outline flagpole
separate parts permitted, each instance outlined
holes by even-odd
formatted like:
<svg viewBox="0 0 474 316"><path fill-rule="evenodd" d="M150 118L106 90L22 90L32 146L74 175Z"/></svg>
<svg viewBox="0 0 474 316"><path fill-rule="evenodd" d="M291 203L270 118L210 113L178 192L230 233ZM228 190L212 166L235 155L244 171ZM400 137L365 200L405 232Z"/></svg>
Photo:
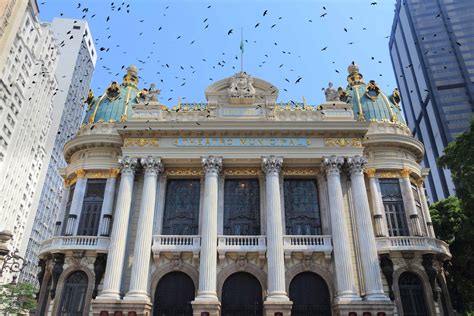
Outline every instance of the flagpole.
<svg viewBox="0 0 474 316"><path fill-rule="evenodd" d="M243 72L243 26L241 29L241 50L240 48L241 52L241 72Z"/></svg>

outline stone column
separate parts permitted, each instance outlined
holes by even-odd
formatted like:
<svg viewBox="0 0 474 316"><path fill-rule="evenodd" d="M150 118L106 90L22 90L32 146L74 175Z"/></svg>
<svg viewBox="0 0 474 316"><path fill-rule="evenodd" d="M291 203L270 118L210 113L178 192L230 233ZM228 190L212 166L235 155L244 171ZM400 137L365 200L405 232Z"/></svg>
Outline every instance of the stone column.
<svg viewBox="0 0 474 316"><path fill-rule="evenodd" d="M137 158L133 157L123 157L118 160L121 166L121 179L115 212L114 220L111 237L103 288L101 295L96 299L120 299L120 290L126 244L129 219L134 179L134 174L137 163Z"/></svg>
<svg viewBox="0 0 474 316"><path fill-rule="evenodd" d="M336 303L340 303L353 300L360 300L359 296L356 292L354 280L352 256L349 245L350 241L348 235L349 228L346 223L346 216L344 206L341 183L340 174L341 168L344 162L342 157L331 156L323 159L323 165L326 172L329 197L329 211L332 230L333 256L335 268L336 286Z"/></svg>
<svg viewBox="0 0 474 316"><path fill-rule="evenodd" d="M145 172L144 182L138 222L131 276L130 289L125 299L144 300L149 303L149 297L147 289L148 285L148 277L151 254L151 249L153 226L153 220L156 196L157 177L163 170L161 159L149 156L140 160Z"/></svg>
<svg viewBox="0 0 474 316"><path fill-rule="evenodd" d="M327 183L325 178L323 174L318 174L317 177L319 204L321 216L322 235L328 235L331 233L329 215L328 196L327 187Z"/></svg>
<svg viewBox="0 0 474 316"><path fill-rule="evenodd" d="M428 228L427 233L429 237L436 238L431 217L429 208L426 197L425 189L423 186L424 179L420 178L417 182L417 185L420 196L420 201L422 205L422 209L424 210L426 223L427 227Z"/></svg>
<svg viewBox="0 0 474 316"><path fill-rule="evenodd" d="M193 303L194 314L198 313L207 312L211 315L218 315L220 304L218 300L216 288L217 258L217 222L218 200L218 176L222 168L222 158L210 156L206 158L202 158L202 164L205 173L204 190L204 197L202 213L201 242L200 262L199 273L199 285L196 299Z"/></svg>
<svg viewBox="0 0 474 316"><path fill-rule="evenodd" d="M376 169L370 168L372 169L366 169L366 173L369 179L369 184L373 215L374 219L374 223L375 235L377 237L381 237L388 236L388 228L384 220L384 208L381 193L377 184L377 180L375 177Z"/></svg>
<svg viewBox="0 0 474 316"><path fill-rule="evenodd" d="M67 220L67 224L66 228L65 235L77 235L78 225L82 209L83 202L86 189L87 185L87 179L85 178L86 172L84 169L80 169L75 172L77 177L77 180L75 186L73 198L71 202L71 206Z"/></svg>
<svg viewBox="0 0 474 316"><path fill-rule="evenodd" d="M262 169L266 177L265 185L266 213L267 258L268 280L268 292L265 304L265 315L273 315L278 312L284 313L281 315L288 315L292 305L286 292L283 237L282 213L280 187L280 174L283 162L283 157L268 156L262 158Z"/></svg>
<svg viewBox="0 0 474 316"><path fill-rule="evenodd" d="M112 217L113 205L115 196L116 178L120 170L118 169L110 169L110 178L108 178L105 187L104 198L101 210L101 217L99 227L99 236L110 236L110 232L111 228L110 226Z"/></svg>
<svg viewBox="0 0 474 316"><path fill-rule="evenodd" d="M346 159L350 169L351 179L352 198L354 205L354 210L357 227L357 233L365 292L365 300L381 300L388 301L388 297L384 294L380 270L379 266L378 257L370 211L363 170L363 166L367 163L366 157L357 156Z"/></svg>
<svg viewBox="0 0 474 316"><path fill-rule="evenodd" d="M411 229L411 233L415 236L423 236L420 223L419 214L418 214L413 193L409 176L410 176L411 171L409 168L405 168L400 172L401 176L402 186L402 191L404 202L405 207L408 213L410 219Z"/></svg>
<svg viewBox="0 0 474 316"><path fill-rule="evenodd" d="M55 230L54 235L55 236L60 236L61 234L61 228L63 225L67 225L67 219L65 219L65 213L66 207L70 192L70 186L69 182L70 181L64 180L64 184L61 201L60 210L57 217Z"/></svg>

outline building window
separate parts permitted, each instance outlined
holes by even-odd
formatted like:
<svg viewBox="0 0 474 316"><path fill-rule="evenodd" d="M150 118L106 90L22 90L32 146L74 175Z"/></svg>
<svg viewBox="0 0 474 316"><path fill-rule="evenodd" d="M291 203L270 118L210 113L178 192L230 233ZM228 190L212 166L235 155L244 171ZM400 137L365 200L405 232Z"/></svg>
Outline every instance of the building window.
<svg viewBox="0 0 474 316"><path fill-rule="evenodd" d="M285 212L286 234L291 235L321 235L321 222L317 191L316 181L311 179L284 179L284 202Z"/></svg>
<svg viewBox="0 0 474 316"><path fill-rule="evenodd" d="M260 196L259 179L226 179L224 186L224 234L229 235L260 235Z"/></svg>
<svg viewBox="0 0 474 316"><path fill-rule="evenodd" d="M379 180L383 203L387 220L388 230L390 236L409 236L409 231L405 211L399 180L397 179L379 179Z"/></svg>
<svg viewBox="0 0 474 316"><path fill-rule="evenodd" d="M64 219L63 219L61 235L65 235L66 231L67 223L69 215L72 202L74 194L75 188L75 184L74 184L70 186L68 198L65 208L64 215ZM31 173L29 177L31 181Z"/></svg>
<svg viewBox="0 0 474 316"><path fill-rule="evenodd" d="M64 286L59 311L59 315L65 316L78 315L83 315L88 283L88 279L86 274L81 271L76 271L69 275L66 280Z"/></svg>
<svg viewBox="0 0 474 316"><path fill-rule="evenodd" d="M101 210L105 191L106 179L88 179L87 183L86 192L84 197L79 226L77 235L84 236L96 236L98 232Z"/></svg>
<svg viewBox="0 0 474 316"><path fill-rule="evenodd" d="M428 316L428 309L425 301L423 285L421 280L416 274L409 272L404 272L399 278L399 286L400 296L402 304L403 310L403 315L422 316Z"/></svg>
<svg viewBox="0 0 474 316"><path fill-rule="evenodd" d="M194 235L198 234L198 226L200 198L200 179L172 179L167 182L165 206L163 224L162 234L167 235Z"/></svg>
<svg viewBox="0 0 474 316"><path fill-rule="evenodd" d="M76 25L75 26L74 24L73 29L80 29L80 26Z"/></svg>

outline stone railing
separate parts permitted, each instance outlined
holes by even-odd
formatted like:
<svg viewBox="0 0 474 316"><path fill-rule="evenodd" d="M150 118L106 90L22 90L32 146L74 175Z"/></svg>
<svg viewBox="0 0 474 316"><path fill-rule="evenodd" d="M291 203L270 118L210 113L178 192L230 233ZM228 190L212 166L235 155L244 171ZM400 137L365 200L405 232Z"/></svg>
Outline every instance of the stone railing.
<svg viewBox="0 0 474 316"><path fill-rule="evenodd" d="M220 259L224 259L227 252L245 253L250 252L255 252L260 254L260 256L264 256L266 249L266 237L261 235L253 236L242 236L222 235L218 237L218 253Z"/></svg>
<svg viewBox="0 0 474 316"><path fill-rule="evenodd" d="M196 235L154 235L153 238L153 242L152 249L155 260L159 258L160 254L166 252L171 253L192 252L194 257L198 257L200 249L201 237Z"/></svg>
<svg viewBox="0 0 474 316"><path fill-rule="evenodd" d="M295 253L298 252L306 254L310 254L314 252L320 252L324 253L325 257L330 258L333 249L332 244L332 240L330 235L284 235L283 238L283 244L284 248L285 258L289 259L291 257L291 253Z"/></svg>
<svg viewBox="0 0 474 316"><path fill-rule="evenodd" d="M104 253L108 252L109 244L109 237L89 236L58 236L47 240L43 242L41 246L40 253L41 254L48 252L62 252L68 250L92 250L97 252Z"/></svg>
<svg viewBox="0 0 474 316"><path fill-rule="evenodd" d="M376 238L377 248L378 252L401 251L420 251L428 253L437 253L442 254L448 257L452 257L451 256L448 245L443 241L434 238L428 237L402 236L396 237L382 237Z"/></svg>

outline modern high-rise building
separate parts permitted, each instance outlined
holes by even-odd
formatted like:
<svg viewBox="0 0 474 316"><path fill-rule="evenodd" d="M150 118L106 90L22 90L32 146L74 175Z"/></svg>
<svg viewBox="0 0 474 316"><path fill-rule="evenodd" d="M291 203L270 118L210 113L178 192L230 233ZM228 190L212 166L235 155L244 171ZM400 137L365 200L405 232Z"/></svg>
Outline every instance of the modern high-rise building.
<svg viewBox="0 0 474 316"><path fill-rule="evenodd" d="M278 89L269 82L241 72L213 83L205 89L206 102L167 107L159 102L159 91L155 85L140 86L137 67L129 66L121 84L114 80L100 95L87 98L88 109L77 135L65 144L64 153L68 164L63 175L65 188L54 236L41 244L38 277L40 285L36 315L120 315L153 316L170 315L191 316L250 315L257 316L338 315L343 316L452 315L442 264L451 257L447 244L435 237L423 185L426 172L420 165L424 152L423 144L412 136L400 112L398 91L386 95L375 80L365 81L356 64L348 66L347 89L327 87L325 103L312 105L278 101Z"/></svg>
<svg viewBox="0 0 474 316"><path fill-rule="evenodd" d="M20 255L24 254L26 247L22 248L22 241L29 236L29 223L30 217L34 212L35 193L41 185L45 172L45 165L50 153L48 147L48 136L54 120L54 97L57 92L57 82L55 76L57 62L58 49L54 41L50 25L40 22L38 18L38 9L36 1L20 1L6 6L16 13L10 16L0 40L2 44L0 51L2 54L0 68L0 230L9 230L14 234L10 246L20 250ZM22 5L19 10L16 6ZM4 274L5 280L9 277Z"/></svg>
<svg viewBox="0 0 474 316"><path fill-rule="evenodd" d="M402 103L407 122L415 137L424 142L426 153L422 165L431 170L426 183L427 194L431 201L436 201L454 194L454 187L449 170L438 167L435 159L442 155L445 147L459 134L467 130L474 111L474 0L397 0L395 15L389 44L392 61L403 102Z"/></svg>
<svg viewBox="0 0 474 316"><path fill-rule="evenodd" d="M25 261L26 265L20 276L20 281L36 282L37 264L37 259L40 243L44 240L50 238L55 230L52 223L56 220L63 192L63 179L60 174L60 170L66 166L63 154L64 145L77 131L80 126L84 110L83 106L90 84L97 57L90 30L86 21L54 18L51 25L55 40L59 48L59 61L55 72L59 89L54 101L54 111L58 113L54 116L61 116L60 124L51 128L49 137L55 141L42 191L35 194L41 194L37 205L33 205L37 209L25 255Z"/></svg>

